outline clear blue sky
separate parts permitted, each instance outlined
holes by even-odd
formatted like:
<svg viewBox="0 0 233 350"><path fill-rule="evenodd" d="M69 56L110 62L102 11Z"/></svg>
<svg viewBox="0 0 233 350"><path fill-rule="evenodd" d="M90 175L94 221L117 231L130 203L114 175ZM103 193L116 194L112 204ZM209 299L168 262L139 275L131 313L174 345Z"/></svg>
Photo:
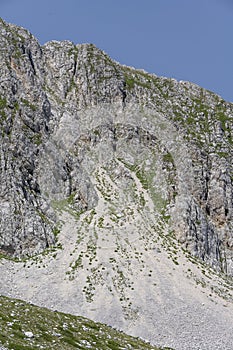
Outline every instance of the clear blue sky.
<svg viewBox="0 0 233 350"><path fill-rule="evenodd" d="M120 63L144 69L149 72L161 76L171 77L181 80L188 80L217 93L229 101L233 101L233 0L0 0L0 17L7 21L27 28L37 37L41 44L53 39L60 40L68 39L76 43L92 43L102 49Z"/></svg>

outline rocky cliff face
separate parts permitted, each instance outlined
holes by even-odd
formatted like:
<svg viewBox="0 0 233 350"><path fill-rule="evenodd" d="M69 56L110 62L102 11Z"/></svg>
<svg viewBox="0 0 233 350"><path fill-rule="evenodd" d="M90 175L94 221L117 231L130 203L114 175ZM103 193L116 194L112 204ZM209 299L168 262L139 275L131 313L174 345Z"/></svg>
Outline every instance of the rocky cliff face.
<svg viewBox="0 0 233 350"><path fill-rule="evenodd" d="M94 260L98 243L107 244L107 234L117 235L114 249L121 249L120 239L127 241L140 236L147 248L154 244L154 238L159 234L174 236L190 254L233 277L233 171L232 167L233 105L226 102L218 96L193 84L155 76L142 71L120 65L109 58L106 54L90 44L75 45L69 41L59 42L53 41L41 46L27 30L0 21L0 73L0 247L1 253L16 257L36 254L56 243L59 227L59 216L62 211L70 211L81 223L79 242L91 247Z"/></svg>

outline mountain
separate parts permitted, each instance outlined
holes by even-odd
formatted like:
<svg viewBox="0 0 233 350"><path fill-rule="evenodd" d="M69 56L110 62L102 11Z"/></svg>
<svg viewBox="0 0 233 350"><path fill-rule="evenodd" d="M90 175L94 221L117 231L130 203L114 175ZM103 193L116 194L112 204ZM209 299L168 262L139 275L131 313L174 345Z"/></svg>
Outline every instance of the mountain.
<svg viewBox="0 0 233 350"><path fill-rule="evenodd" d="M1 47L0 75L0 249L2 258L0 262L1 279L0 294L29 301L41 306L90 318L113 326L162 346L169 346L179 349L220 349L232 349L231 329L233 331L232 313L233 239L233 172L232 165L233 105L220 97L192 83L163 78L119 64L92 44L75 45L68 41L50 41L43 46L26 30L0 20Z"/></svg>

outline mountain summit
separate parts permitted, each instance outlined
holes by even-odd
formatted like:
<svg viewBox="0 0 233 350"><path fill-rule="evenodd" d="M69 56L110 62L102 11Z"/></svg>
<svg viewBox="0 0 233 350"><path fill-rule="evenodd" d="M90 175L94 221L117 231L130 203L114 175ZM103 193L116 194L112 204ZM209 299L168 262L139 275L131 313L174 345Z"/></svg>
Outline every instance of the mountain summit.
<svg viewBox="0 0 233 350"><path fill-rule="evenodd" d="M0 250L3 257L0 266L3 283L0 289L1 294L20 298L63 311L84 315L163 345L175 346L179 349L219 349L218 336L225 331L226 321L233 332L233 325L230 316L232 308L233 244L233 104L227 103L220 97L192 83L163 78L119 64L92 44L75 45L68 41L50 41L43 46L26 30L0 20L0 72L0 178ZM193 338L186 340L190 318L199 325L192 330ZM229 335L224 334L225 348L230 350L232 344ZM203 314L207 330L199 322Z"/></svg>

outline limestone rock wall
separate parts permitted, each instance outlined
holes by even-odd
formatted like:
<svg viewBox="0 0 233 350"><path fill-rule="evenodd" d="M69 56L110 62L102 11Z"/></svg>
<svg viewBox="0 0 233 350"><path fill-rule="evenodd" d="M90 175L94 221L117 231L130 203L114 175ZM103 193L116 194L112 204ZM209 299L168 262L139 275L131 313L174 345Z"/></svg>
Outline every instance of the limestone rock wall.
<svg viewBox="0 0 233 350"><path fill-rule="evenodd" d="M59 211L71 208L78 214L94 208L98 203L98 195L94 185L92 175L98 167L104 168L111 177L113 167L121 171L120 163L134 173L150 195L162 222L170 225L170 229L184 247L199 259L228 274L233 276L233 249L232 218L233 212L232 159L233 105L224 101L218 96L191 83L162 78L116 63L92 44L75 45L68 41L61 42L53 41L41 46L31 34L24 29L0 21L0 134L0 249L3 254L21 256L34 254L55 243L54 233L59 221Z"/></svg>

